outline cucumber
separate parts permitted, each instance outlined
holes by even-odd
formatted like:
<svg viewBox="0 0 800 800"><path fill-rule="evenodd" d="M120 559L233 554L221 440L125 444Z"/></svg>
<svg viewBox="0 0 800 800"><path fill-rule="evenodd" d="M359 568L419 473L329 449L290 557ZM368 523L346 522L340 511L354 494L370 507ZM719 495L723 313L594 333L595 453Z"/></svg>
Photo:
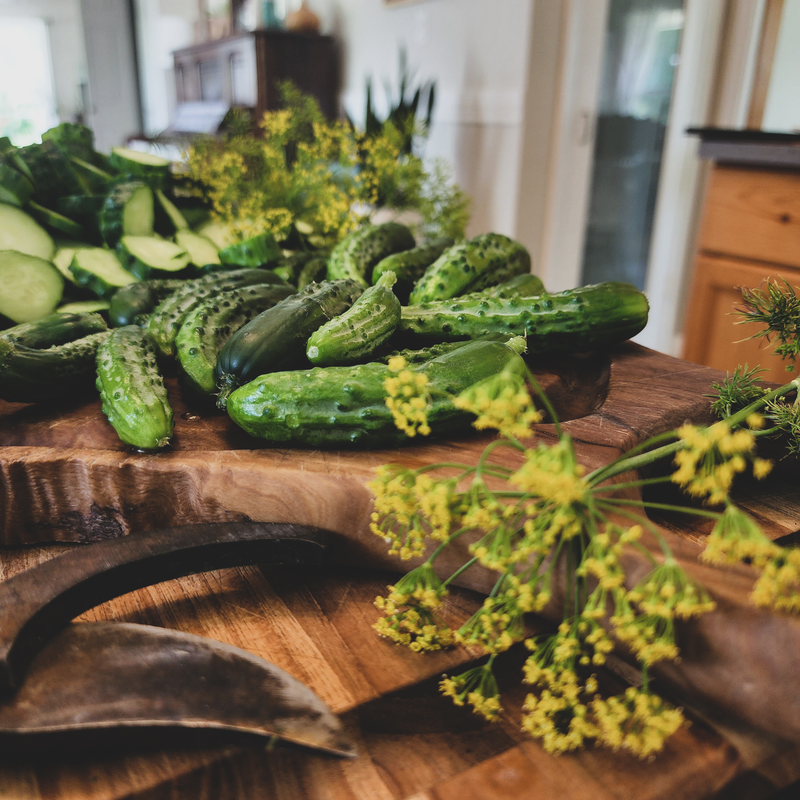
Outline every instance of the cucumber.
<svg viewBox="0 0 800 800"><path fill-rule="evenodd" d="M631 284L607 282L556 293L530 297L495 298L476 295L403 308L399 330L425 342L446 341L474 338L488 334L527 335L528 352L533 355L589 351L628 339L642 330L646 325L649 307L645 295Z"/></svg>
<svg viewBox="0 0 800 800"><path fill-rule="evenodd" d="M66 280L74 285L78 285L75 275L71 272L70 267L75 254L80 249L92 249L96 245L80 242L70 242L67 244L58 245L56 251L51 260L54 265Z"/></svg>
<svg viewBox="0 0 800 800"><path fill-rule="evenodd" d="M189 254L182 248L175 243L151 236L144 236L126 235L121 238L117 248L117 252L121 262L127 270L141 280L163 276L163 273L177 273L184 269L189 263Z"/></svg>
<svg viewBox="0 0 800 800"><path fill-rule="evenodd" d="M55 233L64 235L75 240L80 241L86 238L86 233L82 225L67 217L57 212L42 206L33 200L28 203L28 209L32 215L36 219L48 230Z"/></svg>
<svg viewBox="0 0 800 800"><path fill-rule="evenodd" d="M297 277L296 284L299 290L313 283L323 281L327 273L327 258L323 256L316 256L305 263L302 267Z"/></svg>
<svg viewBox="0 0 800 800"><path fill-rule="evenodd" d="M259 284L218 293L188 314L175 337L175 348L184 385L196 394L202 396L212 395L216 391L215 368L219 352L231 335L256 316L296 292L290 285Z"/></svg>
<svg viewBox="0 0 800 800"><path fill-rule="evenodd" d="M219 221L213 220L204 223L196 229L197 233L211 240L214 245L220 250L236 243L237 237L231 225Z"/></svg>
<svg viewBox="0 0 800 800"><path fill-rule="evenodd" d="M327 277L329 281L345 279L354 280L365 289L368 285L368 278L377 263L391 254L415 248L415 241L413 235L408 227L396 222L389 222L377 225L367 225L347 235L336 245L329 258L327 268Z"/></svg>
<svg viewBox="0 0 800 800"><path fill-rule="evenodd" d="M340 447L345 446L378 447L402 444L410 439L396 427L391 413L385 404L386 392L383 382L392 374L384 363L371 362L366 364L351 366L317 367L309 370L262 375L233 392L228 399L227 410L232 421L251 435L274 443L318 447ZM525 363L512 346L496 341L481 340L468 343L461 347L412 367L412 371L426 373L431 400L427 415L432 434L437 437L466 430L474 416L456 408L450 398L483 380L504 371L512 371L524 376L526 371Z"/></svg>
<svg viewBox="0 0 800 800"><path fill-rule="evenodd" d="M56 210L64 216L83 222L91 222L93 228L98 228L98 219L106 198L106 194L79 194L59 197L56 202Z"/></svg>
<svg viewBox="0 0 800 800"><path fill-rule="evenodd" d="M79 157L73 156L70 160L74 168L82 183L86 188L88 193L95 193L109 189L116 180L115 176L89 160L85 160Z"/></svg>
<svg viewBox="0 0 800 800"><path fill-rule="evenodd" d="M78 157L90 162L95 158L94 134L90 128L82 124L66 122L62 122L41 134L42 144L49 142L58 147L60 151L68 157Z"/></svg>
<svg viewBox="0 0 800 800"><path fill-rule="evenodd" d="M344 365L355 363L369 356L392 336L401 318L401 303L392 290L395 279L394 273L386 272L380 278L377 284L365 290L349 309L325 323L312 334L307 343L306 353L309 361L316 366Z"/></svg>
<svg viewBox="0 0 800 800"><path fill-rule="evenodd" d="M30 180L24 175L16 169L6 163L0 162L0 203L5 203L19 207L24 206L30 199L33 193L33 186Z"/></svg>
<svg viewBox="0 0 800 800"><path fill-rule="evenodd" d="M156 203L155 208L155 225L158 232L167 235L172 235L179 231L188 229L189 225L182 213L177 207L165 194L161 189L156 189L154 194Z"/></svg>
<svg viewBox="0 0 800 800"><path fill-rule="evenodd" d="M425 272L417 282L409 297L409 306L436 300L445 300L485 286L507 280L517 274L529 273L531 269L530 255L523 245L506 236L496 233L485 233L447 249Z"/></svg>
<svg viewBox="0 0 800 800"><path fill-rule="evenodd" d="M33 198L46 201L51 198L75 192L75 186L65 182L48 153L41 144L33 144L17 148L14 155L16 164L23 163L27 170L26 174L31 179L33 186Z"/></svg>
<svg viewBox="0 0 800 800"><path fill-rule="evenodd" d="M280 278L265 270L245 269L229 272L213 273L201 278L184 281L184 285L161 302L153 311L147 323L147 329L160 355L166 357L175 356L175 338L186 316L196 307L217 293L244 286L265 283L283 284Z"/></svg>
<svg viewBox="0 0 800 800"><path fill-rule="evenodd" d="M111 248L116 247L122 237L127 235L148 236L153 234L154 214L154 197L152 189L144 183L136 181L129 181L115 186L108 194L100 213L99 222L100 231L104 242Z"/></svg>
<svg viewBox="0 0 800 800"><path fill-rule="evenodd" d="M459 296L459 301L463 301L476 296L483 298L493 298L531 297L545 294L544 284L539 277L530 273L525 273L513 277L508 280L486 288L478 292L472 292Z"/></svg>
<svg viewBox="0 0 800 800"><path fill-rule="evenodd" d="M293 285L297 285L297 280L304 265L313 259L320 257L320 254L314 251L296 251L284 256L277 264L270 266L270 269L282 278Z"/></svg>
<svg viewBox="0 0 800 800"><path fill-rule="evenodd" d="M97 300L81 300L68 303L59 306L56 310L59 313L104 313L109 311L111 303L107 300L95 299Z"/></svg>
<svg viewBox="0 0 800 800"><path fill-rule="evenodd" d="M188 229L181 229L176 232L174 237L176 244L185 250L189 256L190 263L199 268L221 264L217 248L208 238Z"/></svg>
<svg viewBox="0 0 800 800"><path fill-rule="evenodd" d="M53 240L49 233L31 216L16 206L5 204L0 204L0 251L11 250L48 260L53 256L55 249Z"/></svg>
<svg viewBox="0 0 800 800"><path fill-rule="evenodd" d="M150 279L129 284L117 290L111 297L109 309L109 319L112 327L122 327L134 324L141 326L145 325L150 314L160 302L185 285L185 281L180 279Z"/></svg>
<svg viewBox="0 0 800 800"><path fill-rule="evenodd" d="M142 152L123 147L113 147L109 157L110 166L118 173L144 182L156 189L163 189L169 182L171 170L171 163L168 159L149 153Z"/></svg>
<svg viewBox="0 0 800 800"><path fill-rule="evenodd" d="M96 386L100 394L103 412L123 442L141 450L160 449L168 445L173 433L174 418L163 379L158 369L154 344L142 328L134 325L114 329L98 349L96 359Z"/></svg>
<svg viewBox="0 0 800 800"><path fill-rule="evenodd" d="M454 245L454 240L449 237L443 237L417 247L388 256L377 263L373 269L371 279L372 285L376 284L382 275L387 272L393 272L397 278L393 290L403 303L406 303L415 283L423 275L425 271L445 250Z"/></svg>
<svg viewBox="0 0 800 800"><path fill-rule="evenodd" d="M49 400L60 402L75 392L93 385L96 348L108 333L105 322L100 315L87 313L55 313L34 322L21 324L0 333L0 398L9 402L38 402Z"/></svg>
<svg viewBox="0 0 800 800"><path fill-rule="evenodd" d="M52 263L44 259L11 250L0 251L0 314L17 323L21 323L39 319L52 313L61 301L64 290L64 279Z"/></svg>
<svg viewBox="0 0 800 800"><path fill-rule="evenodd" d="M220 261L224 264L245 267L260 267L274 264L281 260L283 254L272 234L267 231L237 243L229 245L219 250L218 255Z"/></svg>
<svg viewBox="0 0 800 800"><path fill-rule="evenodd" d="M312 284L254 318L231 337L220 352L215 371L216 382L219 391L218 406L224 407L229 393L237 386L261 374L308 364L305 358L305 346L310 335L327 321L349 308L362 292L361 288L355 281L343 280Z"/></svg>
<svg viewBox="0 0 800 800"><path fill-rule="evenodd" d="M109 298L121 287L134 282L138 279L123 267L114 251L95 247L79 249L75 251L69 270L74 277L76 284L90 291L99 298L104 299Z"/></svg>

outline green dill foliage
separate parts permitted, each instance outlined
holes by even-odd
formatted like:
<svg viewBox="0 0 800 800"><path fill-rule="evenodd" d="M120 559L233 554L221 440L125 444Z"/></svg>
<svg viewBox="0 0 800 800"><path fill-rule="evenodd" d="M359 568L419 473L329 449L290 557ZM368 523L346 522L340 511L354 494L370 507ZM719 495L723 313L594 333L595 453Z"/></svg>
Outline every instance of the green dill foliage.
<svg viewBox="0 0 800 800"><path fill-rule="evenodd" d="M764 327L754 337L763 337L770 341L776 338L778 343L774 352L788 362L786 368L788 372L793 370L795 361L800 353L800 301L794 288L785 279L782 286L777 282L766 282L765 288L741 289L744 306L737 312L743 317L742 322L758 322Z"/></svg>
<svg viewBox="0 0 800 800"><path fill-rule="evenodd" d="M771 465L756 453L756 436L765 421L758 412L779 395L772 391L710 428L686 424L587 474L570 436L555 421L556 441L551 444L535 440L532 426L542 419L520 375L502 374L481 382L452 399L457 406L475 414L475 428L497 430L500 435L487 445L475 464L432 464L414 468L392 465L381 466L369 485L375 497L371 528L400 559L423 559L374 603L382 614L374 627L382 637L421 653L456 645L481 649L488 657L486 663L440 681L441 692L490 721L501 716L504 705L492 670L496 659L518 641L529 649L521 680L532 688L522 708L522 728L552 754L566 753L594 742L647 758L661 750L667 738L685 724L682 712L654 693L647 675L655 663L680 658L676 632L681 622L715 610L714 599L679 565L660 530L648 520L645 500L617 491L670 480L705 506L679 509L716 520L703 558L713 564L751 564L759 573L751 598L753 603L789 613L800 611L800 550L785 550L769 540L751 518L733 504L730 493L735 476L749 469L759 479L768 475ZM411 386L403 357L396 357L386 382L387 402L400 428L414 435L427 435L425 380ZM479 610L455 629L440 620L450 584L475 563L495 573L497 580ZM620 642L637 659L644 682L617 695L603 696L599 672ZM526 614L543 612L558 597L563 598L562 619L555 633L526 640ZM671 476L614 484L609 479L671 457L677 468ZM636 549L650 562L651 570L634 582L626 572L625 550ZM556 416L529 371L526 377L553 421ZM445 551L450 564L461 562L446 578L436 566ZM654 554L639 541L646 530L659 545ZM459 546L462 535L471 543Z"/></svg>
<svg viewBox="0 0 800 800"><path fill-rule="evenodd" d="M728 373L722 383L712 383L713 393L704 396L712 398L711 410L721 419L727 418L754 402L764 395L765 391L759 384L760 376L765 370L759 366L749 370L746 363L745 365L736 367L733 374Z"/></svg>
<svg viewBox="0 0 800 800"><path fill-rule="evenodd" d="M782 437L788 454L795 456L800 456L800 406L797 402L789 403L782 398L771 401L767 404L765 415L771 424L774 432Z"/></svg>

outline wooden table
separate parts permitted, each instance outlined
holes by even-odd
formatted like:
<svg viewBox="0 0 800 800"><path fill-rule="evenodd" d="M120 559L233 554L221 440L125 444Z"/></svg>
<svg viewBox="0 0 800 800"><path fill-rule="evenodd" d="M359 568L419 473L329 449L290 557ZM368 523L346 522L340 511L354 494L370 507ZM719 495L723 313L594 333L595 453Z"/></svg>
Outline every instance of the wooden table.
<svg viewBox="0 0 800 800"><path fill-rule="evenodd" d="M313 688L342 717L361 754L351 761L283 747L265 753L261 748L227 747L202 751L177 745L168 751L44 754L11 762L0 757L0 796L35 800L76 798L763 798L800 779L800 747L739 721L721 708L695 701L685 706L691 725L673 736L663 753L648 762L601 748L553 758L519 732L519 710L526 688L520 685L519 669L525 654L515 647L502 658L500 672L505 704L501 722L491 725L456 707L436 691L441 674L479 659L479 653L463 650L419 655L378 638L372 629L378 611L371 604L404 566L385 555L383 542L367 531L370 496L364 485L375 466L393 460L411 465L474 456L490 436L467 433L460 441L430 442L395 451L324 452L262 448L231 429L224 417L183 406L173 390L178 424L174 451L157 455L132 454L120 446L91 402L55 412L19 406L0 406L0 537L7 544L0 554L0 578L5 578L82 541L189 522L228 518L312 523L333 530L335 565L300 572L264 567L228 569L162 583L112 601L85 614L83 620L118 620L170 627L238 645L277 664ZM687 420L707 419L707 400L701 397L718 373L625 344L608 358L546 367L553 395L567 416L577 415L566 427L577 441L581 460L592 468L648 436ZM800 512L778 481L772 494L756 493L746 500L776 539L800 529ZM465 619L481 602L479 573L453 592L445 612L452 622ZM718 591L739 597L750 578L745 571L720 573ZM686 537L667 533L688 563L698 551L691 539L704 533L690 528ZM682 520L663 520L664 528L687 534ZM553 624L542 618L531 619L533 630ZM538 436L548 439L552 425L538 426Z"/></svg>

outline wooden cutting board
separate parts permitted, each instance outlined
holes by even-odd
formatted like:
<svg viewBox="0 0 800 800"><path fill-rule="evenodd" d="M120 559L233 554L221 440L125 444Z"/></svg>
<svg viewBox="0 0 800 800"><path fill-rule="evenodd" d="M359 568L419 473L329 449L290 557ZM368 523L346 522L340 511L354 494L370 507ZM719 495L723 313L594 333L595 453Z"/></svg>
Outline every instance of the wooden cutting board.
<svg viewBox="0 0 800 800"><path fill-rule="evenodd" d="M174 628L228 642L268 659L310 685L345 721L362 754L348 762L282 749L269 753L245 749L190 750L177 745L167 752L43 754L0 764L0 796L19 798L324 798L658 797L711 798L724 788L732 796L765 797L800 777L800 750L699 706L688 711L694 723L672 739L665 752L649 763L601 749L555 759L519 733L519 707L525 693L519 682L520 652L509 652L504 669L508 703L501 723L488 726L437 695L437 677L474 660L479 654L463 650L421 656L378 639L371 626L378 615L371 602L404 566L386 555L384 542L367 531L372 500L365 485L377 465L396 461L410 466L445 460L472 461L491 437L467 432L459 439L415 443L397 450L331 451L267 448L238 431L221 414L184 405L174 382L170 388L177 421L174 448L159 454L133 453L120 444L93 401L55 409L0 404L0 576L2 580L71 546L138 530L216 520L252 519L313 524L336 532L335 567L296 573L255 567L217 571L149 587L96 608L82 619L131 621ZM702 396L721 374L626 343L608 355L539 367L562 416L587 468L599 466L645 438L689 420L705 422L709 402ZM455 624L479 607L481 596L464 587L453 592L445 613ZM789 534L799 527L790 507L780 499L781 512L763 511L774 537ZM553 428L539 425L537 436L551 440Z"/></svg>

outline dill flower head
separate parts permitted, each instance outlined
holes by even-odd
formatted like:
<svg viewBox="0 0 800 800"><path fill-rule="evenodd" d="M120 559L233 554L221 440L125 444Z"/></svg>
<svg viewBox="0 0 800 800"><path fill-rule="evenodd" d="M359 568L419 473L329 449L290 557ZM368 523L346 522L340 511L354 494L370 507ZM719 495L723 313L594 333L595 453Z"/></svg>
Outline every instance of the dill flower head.
<svg viewBox="0 0 800 800"><path fill-rule="evenodd" d="M686 424L677 430L679 438L686 446L675 455L675 463L678 468L672 475L672 481L678 484L691 496L705 499L709 504L721 504L728 498L733 481L736 475L745 471L748 463L752 463L754 475L759 478L765 477L771 467L768 461L755 457L755 438L751 430L743 429L733 429L723 420L707 428Z"/></svg>
<svg viewBox="0 0 800 800"><path fill-rule="evenodd" d="M531 425L541 422L542 416L534 407L523 376L517 372L506 370L477 383L465 390L453 400L455 407L474 413L478 418L472 423L475 428L480 430L490 428L497 429L502 435L512 438L523 438L532 436Z"/></svg>
<svg viewBox="0 0 800 800"><path fill-rule="evenodd" d="M466 646L476 645L482 647L487 653L498 653L506 650L516 642L522 640L524 633L524 616L515 593L506 593L485 599L481 608L470 617L456 632L456 638L459 644Z"/></svg>
<svg viewBox="0 0 800 800"><path fill-rule="evenodd" d="M590 489L583 478L584 468L578 464L572 441L565 433L555 444L548 446L542 443L525 451L525 461L518 471L509 477L509 483L518 487L535 497L542 498L556 505L585 504Z"/></svg>
<svg viewBox="0 0 800 800"><path fill-rule="evenodd" d="M427 389L428 381L427 375L407 368L405 357L397 356L389 359L388 369L391 374L384 380L384 388L387 394L385 404L392 414L396 426L408 436L413 438L417 433L428 435L431 430L427 421L427 411L431 401L430 395Z"/></svg>
<svg viewBox="0 0 800 800"><path fill-rule="evenodd" d="M754 587L751 598L756 605L790 613L800 612L800 550L792 548L781 548L776 546L772 558L763 565L761 574Z"/></svg>
<svg viewBox="0 0 800 800"><path fill-rule="evenodd" d="M749 515L730 502L720 516L706 542L706 547L700 557L709 563L720 564L752 563L757 568L767 564L782 549L773 543L762 531L760 527Z"/></svg>
<svg viewBox="0 0 800 800"><path fill-rule="evenodd" d="M394 465L385 465L377 469L375 479L367 484L374 496L374 509L371 515L370 530L389 544L389 552L405 560L423 555L428 532L424 518L420 515L416 492L417 472Z"/></svg>
<svg viewBox="0 0 800 800"><path fill-rule="evenodd" d="M498 686L491 667L491 662L481 666L470 669L460 675L453 677L444 676L440 684L440 691L446 696L451 698L457 706L471 705L475 713L490 721L496 720L502 710Z"/></svg>
<svg viewBox="0 0 800 800"><path fill-rule="evenodd" d="M628 599L637 604L646 614L670 618L688 619L714 610L715 605L705 589L690 578L676 561L669 559L646 576L628 594Z"/></svg>

